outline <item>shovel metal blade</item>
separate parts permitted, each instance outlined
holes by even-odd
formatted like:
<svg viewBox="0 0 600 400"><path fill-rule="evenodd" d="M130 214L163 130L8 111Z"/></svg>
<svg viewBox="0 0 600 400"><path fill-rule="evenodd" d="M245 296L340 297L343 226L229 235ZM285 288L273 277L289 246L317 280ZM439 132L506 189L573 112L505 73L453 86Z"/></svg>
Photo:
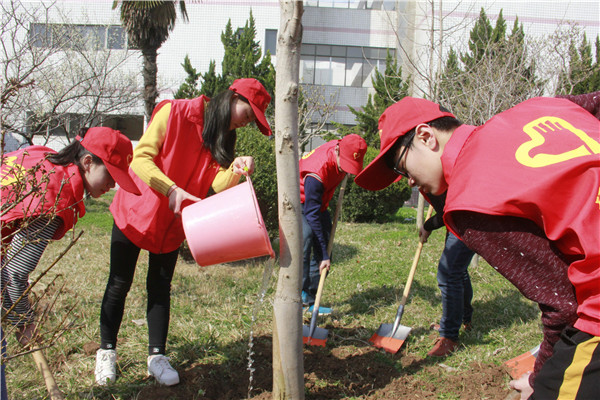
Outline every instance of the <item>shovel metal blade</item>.
<svg viewBox="0 0 600 400"><path fill-rule="evenodd" d="M378 330L369 340L375 347L382 348L386 351L392 353L396 353L401 347L408 336L412 328L399 324L395 332L393 332L393 324L381 324Z"/></svg>
<svg viewBox="0 0 600 400"><path fill-rule="evenodd" d="M504 364L506 367L508 372L513 379L518 379L524 374L533 371L534 364L538 354L540 346L538 346L520 355L505 362Z"/></svg>
<svg viewBox="0 0 600 400"><path fill-rule="evenodd" d="M327 339L328 334L328 330L323 328L315 327L311 336L310 331L310 327L303 325L303 343L305 344L324 347Z"/></svg>

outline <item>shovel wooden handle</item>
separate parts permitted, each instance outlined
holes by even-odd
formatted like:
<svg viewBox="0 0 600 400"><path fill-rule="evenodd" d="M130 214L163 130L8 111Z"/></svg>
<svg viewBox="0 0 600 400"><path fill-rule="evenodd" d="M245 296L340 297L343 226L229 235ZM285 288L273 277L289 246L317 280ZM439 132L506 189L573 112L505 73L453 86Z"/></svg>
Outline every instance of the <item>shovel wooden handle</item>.
<svg viewBox="0 0 600 400"><path fill-rule="evenodd" d="M52 373L50 369L47 361L41 349L37 349L31 353L35 363L42 376L44 379L51 400L63 400L64 398L57 385Z"/></svg>
<svg viewBox="0 0 600 400"><path fill-rule="evenodd" d="M420 239L417 248L404 290L403 295L394 320L391 336L394 336L400 324L404 311L404 307L408 297L417 266L423 246L423 241ZM425 220L430 218L433 210L433 206L430 206L427 213Z"/></svg>
<svg viewBox="0 0 600 400"><path fill-rule="evenodd" d="M315 299L315 302L313 306L313 315L314 315L318 314L318 310L320 303L321 296L323 289L324 284L327 273L327 271L323 271L323 273L321 273L318 288Z"/></svg>
<svg viewBox="0 0 600 400"><path fill-rule="evenodd" d="M328 255L331 257L335 233L339 216L341 211L348 174L346 174L341 183L336 207L329 239L327 250ZM316 327L316 321L318 314L320 305L320 301L323 289L327 271L323 271L320 275L319 283L313 307L313 313L311 318L310 331L309 337L311 337Z"/></svg>
<svg viewBox="0 0 600 400"><path fill-rule="evenodd" d="M420 239L414 256L412 265L409 274L406 285L404 289L403 296L400 303L403 307L407 300L415 273L417 265L419 261L421 253L423 246L423 241ZM428 220L432 214L433 208L430 204L425 220Z"/></svg>

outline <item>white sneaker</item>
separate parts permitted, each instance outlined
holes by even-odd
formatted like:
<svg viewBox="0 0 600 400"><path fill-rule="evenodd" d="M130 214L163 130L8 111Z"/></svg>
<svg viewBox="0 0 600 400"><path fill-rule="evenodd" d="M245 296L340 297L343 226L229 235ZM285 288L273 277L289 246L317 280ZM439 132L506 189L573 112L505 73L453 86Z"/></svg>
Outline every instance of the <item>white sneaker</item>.
<svg viewBox="0 0 600 400"><path fill-rule="evenodd" d="M158 383L166 386L170 386L175 385L179 383L179 376L176 370L172 368L169 362L169 358L163 355L153 355L148 357L148 374L152 376L156 379Z"/></svg>
<svg viewBox="0 0 600 400"><path fill-rule="evenodd" d="M116 364L117 354L115 350L111 350L99 349L96 356L95 374L96 384L103 386L116 381Z"/></svg>

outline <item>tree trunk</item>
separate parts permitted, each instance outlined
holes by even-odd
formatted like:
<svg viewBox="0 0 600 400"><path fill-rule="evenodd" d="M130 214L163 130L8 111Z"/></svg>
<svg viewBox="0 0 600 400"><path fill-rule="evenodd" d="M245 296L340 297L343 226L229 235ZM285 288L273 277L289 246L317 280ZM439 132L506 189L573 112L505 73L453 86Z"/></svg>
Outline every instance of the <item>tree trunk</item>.
<svg viewBox="0 0 600 400"><path fill-rule="evenodd" d="M153 111L156 105L156 98L158 97L157 82L157 48L142 49L143 59L143 70L144 90L143 97L144 95L145 114L146 122L149 122Z"/></svg>
<svg viewBox="0 0 600 400"><path fill-rule="evenodd" d="M277 288L274 300L273 333L273 399L304 399L302 324L302 313L300 296L302 276L302 241L301 208L299 187L298 148L298 104L300 51L302 31L301 20L303 9L303 3L299 1L281 1L280 26L277 48L275 123L275 144L277 173L280 246L279 262L280 266Z"/></svg>

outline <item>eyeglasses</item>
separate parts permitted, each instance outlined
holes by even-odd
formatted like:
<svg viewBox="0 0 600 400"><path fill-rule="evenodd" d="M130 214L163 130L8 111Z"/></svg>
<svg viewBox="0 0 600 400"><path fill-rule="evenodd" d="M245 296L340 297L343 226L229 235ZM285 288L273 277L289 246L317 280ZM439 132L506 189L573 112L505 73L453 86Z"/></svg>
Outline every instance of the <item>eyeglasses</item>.
<svg viewBox="0 0 600 400"><path fill-rule="evenodd" d="M404 169L400 169L400 164L402 160L405 156L415 135L414 131L408 140L406 144L402 150L394 168L393 167L394 172L408 179L410 178L408 172Z"/></svg>

